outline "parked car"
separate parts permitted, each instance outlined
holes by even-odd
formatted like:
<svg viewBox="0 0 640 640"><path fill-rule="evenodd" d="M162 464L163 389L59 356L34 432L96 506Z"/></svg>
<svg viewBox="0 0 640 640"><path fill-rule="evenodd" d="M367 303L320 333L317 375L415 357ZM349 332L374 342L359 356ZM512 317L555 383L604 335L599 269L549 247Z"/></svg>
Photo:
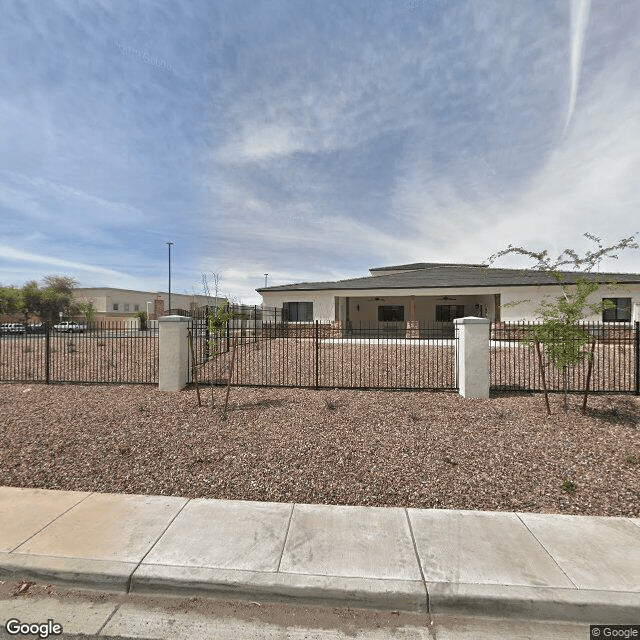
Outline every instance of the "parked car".
<svg viewBox="0 0 640 640"><path fill-rule="evenodd" d="M3 323L0 327L0 333L25 333L26 329L24 325L20 323Z"/></svg>
<svg viewBox="0 0 640 640"><path fill-rule="evenodd" d="M75 322L65 321L58 324L54 325L54 330L59 332L76 333L81 333L85 331L85 326Z"/></svg>
<svg viewBox="0 0 640 640"><path fill-rule="evenodd" d="M35 323L26 325L26 329L27 333L44 333L46 330L45 324L42 322L38 323Z"/></svg>

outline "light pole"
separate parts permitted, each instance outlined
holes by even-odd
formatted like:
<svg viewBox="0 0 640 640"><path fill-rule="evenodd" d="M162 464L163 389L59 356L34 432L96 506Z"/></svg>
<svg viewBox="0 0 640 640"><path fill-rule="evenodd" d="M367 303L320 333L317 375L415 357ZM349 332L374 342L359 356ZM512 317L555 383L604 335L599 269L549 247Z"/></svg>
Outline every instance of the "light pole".
<svg viewBox="0 0 640 640"><path fill-rule="evenodd" d="M170 311L171 309L171 247L174 242L167 242L168 248L168 268L169 266L168 275L168 305Z"/></svg>
<svg viewBox="0 0 640 640"><path fill-rule="evenodd" d="M149 301L147 301L146 304L146 309L147 317L148 321L150 319L149 310L149 305L153 303Z"/></svg>

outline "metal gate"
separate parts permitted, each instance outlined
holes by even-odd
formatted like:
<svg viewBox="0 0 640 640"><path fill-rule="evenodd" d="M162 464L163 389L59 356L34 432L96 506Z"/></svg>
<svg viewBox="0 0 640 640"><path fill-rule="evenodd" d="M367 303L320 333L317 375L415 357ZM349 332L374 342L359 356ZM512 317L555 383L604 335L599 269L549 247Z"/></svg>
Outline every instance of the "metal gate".
<svg viewBox="0 0 640 640"><path fill-rule="evenodd" d="M436 327L420 326L419 337L408 339L406 325L393 331L361 327L355 330L336 331L330 325L315 323L280 323L261 322L257 330L227 327L215 337L201 324L195 324L192 332L194 339L195 375L200 383L227 384L233 355L232 385L316 388L383 389L457 389L456 370L457 334L450 332L445 335Z"/></svg>

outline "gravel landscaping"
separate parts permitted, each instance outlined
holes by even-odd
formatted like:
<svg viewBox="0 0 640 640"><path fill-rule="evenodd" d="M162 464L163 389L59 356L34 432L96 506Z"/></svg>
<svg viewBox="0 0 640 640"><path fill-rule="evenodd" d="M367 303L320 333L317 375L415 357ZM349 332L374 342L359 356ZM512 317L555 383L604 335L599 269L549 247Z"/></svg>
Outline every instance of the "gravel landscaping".
<svg viewBox="0 0 640 640"><path fill-rule="evenodd" d="M50 341L50 354L49 369L50 379L57 382L73 382L150 383L157 382L158 356L158 338L154 336L136 337L123 332L117 337L104 332L89 334L68 334L52 333ZM0 337L0 381L46 381L45 337L38 334L14 338Z"/></svg>
<svg viewBox="0 0 640 640"><path fill-rule="evenodd" d="M640 517L640 397L629 395L591 395L586 417L579 412L582 396L570 396L570 413L563 415L561 395L551 396L553 416L547 417L542 394L495 396L487 400L469 400L449 391L429 392L232 388L227 420L221 418L223 389L216 388L213 408L209 389L201 391L207 406L198 407L195 389L174 393L160 393L155 386L0 384L0 484L11 486L289 502L537 512Z"/></svg>
<svg viewBox="0 0 640 640"><path fill-rule="evenodd" d="M455 344L453 340L418 341L396 340L320 340L317 351L314 341L308 338L277 338L253 342L249 339L238 346L234 364L233 383L314 387L317 382L320 387L453 389L455 385ZM518 343L491 343L490 353L491 387L527 390L544 388L536 350ZM635 352L633 343L598 343L594 353L589 389L596 391L623 392L635 390ZM230 352L225 352L198 367L198 379L216 381L226 378L231 364ZM582 365L569 368L569 386L571 390L583 390L587 383L588 361L585 357ZM562 374L544 358L547 388L558 391L563 388ZM316 370L316 355L319 362Z"/></svg>

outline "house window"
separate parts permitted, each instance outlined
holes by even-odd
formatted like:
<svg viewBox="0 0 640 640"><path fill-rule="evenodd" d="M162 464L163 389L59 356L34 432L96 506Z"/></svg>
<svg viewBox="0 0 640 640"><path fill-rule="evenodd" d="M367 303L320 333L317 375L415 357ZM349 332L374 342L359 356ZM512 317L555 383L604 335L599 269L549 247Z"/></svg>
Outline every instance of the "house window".
<svg viewBox="0 0 640 640"><path fill-rule="evenodd" d="M119 305L118 303L113 303L113 311L118 311Z"/></svg>
<svg viewBox="0 0 640 640"><path fill-rule="evenodd" d="M283 304L283 318L285 322L313 322L313 302L287 302Z"/></svg>
<svg viewBox="0 0 640 640"><path fill-rule="evenodd" d="M134 306L134 310L135 312L139 311L139 304L135 304Z"/></svg>
<svg viewBox="0 0 640 640"><path fill-rule="evenodd" d="M380 305L378 308L378 322L404 322L404 305Z"/></svg>
<svg viewBox="0 0 640 640"><path fill-rule="evenodd" d="M436 322L453 322L454 319L464 317L465 312L464 309L464 305L436 305Z"/></svg>
<svg viewBox="0 0 640 640"><path fill-rule="evenodd" d="M125 312L129 312L130 308L130 305L127 303L125 303L124 306L124 310Z"/></svg>
<svg viewBox="0 0 640 640"><path fill-rule="evenodd" d="M631 322L631 298L604 298L603 301L610 301L615 305L611 308L603 309L602 316L603 322Z"/></svg>

